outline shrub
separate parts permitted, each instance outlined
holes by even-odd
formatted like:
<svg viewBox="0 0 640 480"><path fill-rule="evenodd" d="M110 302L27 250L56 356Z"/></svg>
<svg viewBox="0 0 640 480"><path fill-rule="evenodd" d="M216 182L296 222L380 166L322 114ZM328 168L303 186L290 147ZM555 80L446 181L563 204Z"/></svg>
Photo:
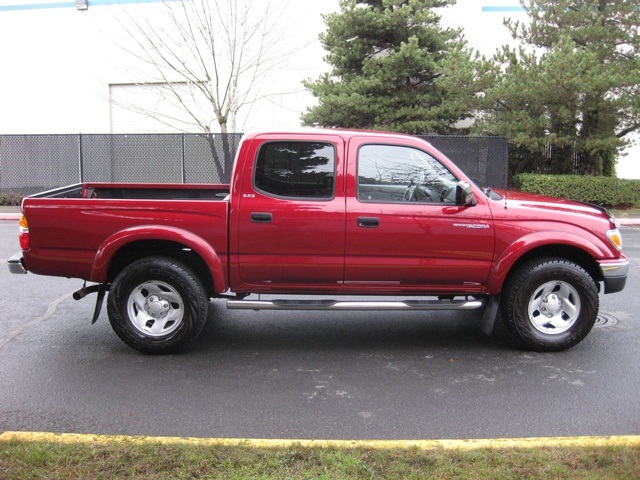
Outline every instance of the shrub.
<svg viewBox="0 0 640 480"><path fill-rule="evenodd" d="M20 206L24 195L12 192L6 192L4 193L0 193L0 206Z"/></svg>
<svg viewBox="0 0 640 480"><path fill-rule="evenodd" d="M526 192L591 203L609 207L628 207L640 204L640 180L619 179L610 177L595 177L568 175L517 174L513 179L514 188Z"/></svg>

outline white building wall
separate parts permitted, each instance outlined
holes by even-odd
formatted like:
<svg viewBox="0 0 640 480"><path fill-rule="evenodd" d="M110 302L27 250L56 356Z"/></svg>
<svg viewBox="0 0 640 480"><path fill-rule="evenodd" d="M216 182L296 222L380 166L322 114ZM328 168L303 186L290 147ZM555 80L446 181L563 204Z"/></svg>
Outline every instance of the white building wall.
<svg viewBox="0 0 640 480"><path fill-rule="evenodd" d="M89 9L78 12L73 1L63 3L44 0L0 0L0 126L0 134L22 133L108 133L112 131L112 106L109 101L114 87L129 85L141 81L136 63L119 45L127 42L128 36L122 29L128 15L135 16L141 12L150 19L163 7L158 1L142 0L140 4L122 5L126 0L89 0ZM324 54L317 37L324 27L321 15L339 8L337 0L322 0L318 2L290 1L285 20L295 37L292 41L300 45L300 51L291 61L292 68L268 80L272 92L293 92L264 101L254 107L239 120L238 128L285 128L299 125L300 115L314 98L301 85L302 79L318 77L326 68L322 60ZM143 122L132 111L132 129L136 131L167 131L166 125ZM271 0L283 4L287 0Z"/></svg>
<svg viewBox="0 0 640 480"><path fill-rule="evenodd" d="M58 2L50 0L0 0L0 130L0 134L92 133L170 131L165 125L142 118L133 112L126 112L120 107L109 102L114 92L131 93L127 86L140 80L133 73L135 65L118 44L125 42L127 35L123 30L122 19L142 11L149 18L163 6L154 0L88 0L88 10L78 11L74 0ZM302 80L317 77L328 69L322 60L325 53L318 40L318 35L325 27L321 14L340 10L338 0L319 0L315 1L289 0L286 21L292 28L292 40L300 45L300 51L291 63L293 68L268 79L267 91L293 93L264 100L240 116L237 127L239 131L255 128L291 128L299 125L301 115L315 100L301 85ZM443 11L443 25L461 27L470 46L489 57L499 46L512 41L503 23L504 17L527 19L517 0L458 0L456 5ZM640 146L629 150L618 167L619 177L640 178ZM282 4L288 0L270 0Z"/></svg>

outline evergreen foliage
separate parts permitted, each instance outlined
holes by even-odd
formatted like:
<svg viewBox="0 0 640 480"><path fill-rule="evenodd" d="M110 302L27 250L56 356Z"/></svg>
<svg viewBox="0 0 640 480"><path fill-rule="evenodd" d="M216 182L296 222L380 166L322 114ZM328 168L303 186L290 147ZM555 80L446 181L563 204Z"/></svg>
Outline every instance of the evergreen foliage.
<svg viewBox="0 0 640 480"><path fill-rule="evenodd" d="M474 109L479 84L476 80L473 61L459 30L441 28L437 9L453 4L456 0L340 0L341 11L325 16L327 30L319 37L328 54L326 60L332 67L332 71L315 80L306 80L305 85L318 99L318 105L309 109L302 119L305 124L333 127L380 129L416 134L427 133L450 133L457 122L471 116Z"/></svg>
<svg viewBox="0 0 640 480"><path fill-rule="evenodd" d="M640 204L640 180L619 179L610 177L604 177L568 175L555 175L522 173L514 177L514 187L522 191L554 197L575 200L610 207L632 207Z"/></svg>
<svg viewBox="0 0 640 480"><path fill-rule="evenodd" d="M617 150L628 143L629 134L640 129L640 11L637 0L521 0L529 16L529 22L505 22L514 37L523 44L518 50L505 46L493 58L488 66L490 72L485 79L490 87L486 91L482 120L476 123L476 131L506 136L515 146L511 160L511 173L526 172L614 176Z"/></svg>

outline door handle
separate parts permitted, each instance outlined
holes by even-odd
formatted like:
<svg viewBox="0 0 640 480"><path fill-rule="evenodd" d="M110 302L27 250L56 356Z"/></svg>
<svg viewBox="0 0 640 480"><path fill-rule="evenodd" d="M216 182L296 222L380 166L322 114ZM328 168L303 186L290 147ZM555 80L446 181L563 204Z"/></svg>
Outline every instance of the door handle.
<svg viewBox="0 0 640 480"><path fill-rule="evenodd" d="M272 214L270 213L256 212L252 212L250 218L252 223L270 223L272 220Z"/></svg>
<svg viewBox="0 0 640 480"><path fill-rule="evenodd" d="M358 227L367 228L376 228L379 226L380 222L379 218L375 217L358 217L357 222Z"/></svg>

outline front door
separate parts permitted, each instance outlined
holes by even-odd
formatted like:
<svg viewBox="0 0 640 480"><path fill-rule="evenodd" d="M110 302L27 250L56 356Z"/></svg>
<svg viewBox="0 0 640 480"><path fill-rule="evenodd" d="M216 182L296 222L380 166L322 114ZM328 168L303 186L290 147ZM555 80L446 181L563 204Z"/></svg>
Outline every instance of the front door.
<svg viewBox="0 0 640 480"><path fill-rule="evenodd" d="M357 169L348 171L351 179L347 193L345 285L354 290L376 289L391 292L444 292L448 293L478 291L487 280L490 271L494 244L494 230L489 207L484 196L475 206L460 206L455 204L455 187L459 179L435 157L435 152L429 153L417 146L370 144L364 139L352 139L349 148L349 158L357 158Z"/></svg>

